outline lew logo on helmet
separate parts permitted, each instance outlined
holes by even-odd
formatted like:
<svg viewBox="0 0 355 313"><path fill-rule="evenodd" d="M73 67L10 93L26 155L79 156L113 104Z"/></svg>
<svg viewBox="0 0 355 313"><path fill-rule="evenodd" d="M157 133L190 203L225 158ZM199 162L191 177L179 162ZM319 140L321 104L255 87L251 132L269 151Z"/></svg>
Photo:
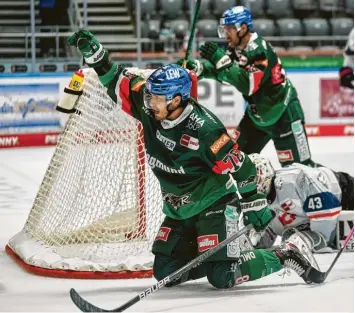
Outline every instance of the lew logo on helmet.
<svg viewBox="0 0 355 313"><path fill-rule="evenodd" d="M177 69L170 69L166 71L166 79L171 80L178 78L180 78L179 70Z"/></svg>

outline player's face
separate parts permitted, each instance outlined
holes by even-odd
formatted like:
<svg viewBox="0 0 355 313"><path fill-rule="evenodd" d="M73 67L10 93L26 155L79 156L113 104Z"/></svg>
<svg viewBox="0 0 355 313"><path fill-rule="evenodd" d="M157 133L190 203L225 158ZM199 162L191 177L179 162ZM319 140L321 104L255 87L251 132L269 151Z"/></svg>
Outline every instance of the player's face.
<svg viewBox="0 0 355 313"><path fill-rule="evenodd" d="M163 120L167 117L169 113L167 109L166 95L157 95L151 94L150 99L150 105L152 109L154 115L157 121L158 120Z"/></svg>
<svg viewBox="0 0 355 313"><path fill-rule="evenodd" d="M240 40L238 36L238 32L235 26L233 25L226 25L224 26L224 30L225 38L226 38L229 45L229 46L236 47L239 43Z"/></svg>

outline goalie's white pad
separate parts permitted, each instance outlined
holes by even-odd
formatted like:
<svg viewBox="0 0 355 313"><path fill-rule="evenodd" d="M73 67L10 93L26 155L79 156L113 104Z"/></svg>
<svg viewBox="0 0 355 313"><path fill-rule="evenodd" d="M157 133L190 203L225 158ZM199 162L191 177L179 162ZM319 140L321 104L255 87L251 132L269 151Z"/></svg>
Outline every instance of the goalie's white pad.
<svg viewBox="0 0 355 313"><path fill-rule="evenodd" d="M290 243L297 247L302 254L305 256L312 266L318 270L320 270L318 263L312 253L309 242L307 242L307 237L306 237L299 231L295 228L289 228L284 232L283 237L283 241Z"/></svg>

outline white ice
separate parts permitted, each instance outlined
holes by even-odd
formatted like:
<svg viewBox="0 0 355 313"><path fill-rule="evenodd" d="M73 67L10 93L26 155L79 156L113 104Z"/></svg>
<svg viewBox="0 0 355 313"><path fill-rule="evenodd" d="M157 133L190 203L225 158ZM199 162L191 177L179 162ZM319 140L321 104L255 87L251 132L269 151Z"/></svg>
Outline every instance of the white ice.
<svg viewBox="0 0 355 313"><path fill-rule="evenodd" d="M71 280L39 277L25 272L5 254L4 248L9 238L21 229L26 219L37 190L54 149L50 148L39 148L35 149L24 148L16 149L0 150L0 311L58 311L78 311L69 298L69 289L73 287L81 294L96 305L108 309L119 306L153 284L154 279L118 280ZM132 307L127 311L166 312L249 312L253 311L272 312L354 312L354 266L353 253L344 253L337 262L326 283L319 285L307 285L295 274L282 278L274 274L256 281L243 284L226 291L219 291L210 286L205 279L187 283L177 287L162 289ZM331 137L329 138L310 138L310 144L314 160L335 170L347 172L354 175L354 164L353 137ZM334 257L334 253L317 257L323 270L327 268ZM271 158L274 165L279 167L273 147L270 143L262 153Z"/></svg>

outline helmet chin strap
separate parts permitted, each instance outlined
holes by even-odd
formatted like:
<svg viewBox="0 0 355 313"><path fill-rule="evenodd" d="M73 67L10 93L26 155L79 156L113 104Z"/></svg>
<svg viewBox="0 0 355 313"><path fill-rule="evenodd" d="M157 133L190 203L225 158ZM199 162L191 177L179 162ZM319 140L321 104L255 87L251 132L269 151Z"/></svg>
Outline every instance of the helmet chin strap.
<svg viewBox="0 0 355 313"><path fill-rule="evenodd" d="M239 35L241 31L241 28L238 32L237 30L237 37L239 40L239 41L236 46L236 48L240 45L242 40L248 33L249 32L245 32L245 34L241 36L239 36Z"/></svg>
<svg viewBox="0 0 355 313"><path fill-rule="evenodd" d="M183 103L181 100L178 106L174 109L170 109L168 108L172 102L172 100L167 106L167 108L166 106L167 110L169 113L166 118L167 119L169 119L169 116L171 116L171 114L181 107L183 107ZM186 101L186 105L188 102L189 101Z"/></svg>

